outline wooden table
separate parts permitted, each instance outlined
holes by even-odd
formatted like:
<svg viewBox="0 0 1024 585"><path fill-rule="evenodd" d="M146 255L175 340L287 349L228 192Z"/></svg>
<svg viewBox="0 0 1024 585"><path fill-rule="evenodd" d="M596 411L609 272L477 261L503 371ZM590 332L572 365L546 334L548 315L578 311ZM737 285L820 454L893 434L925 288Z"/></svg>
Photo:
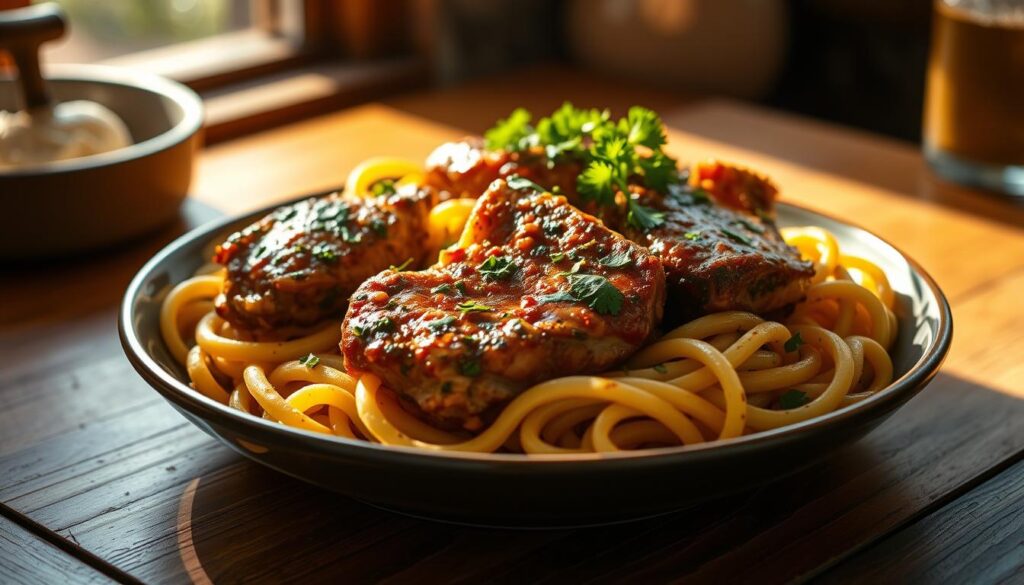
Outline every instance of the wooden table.
<svg viewBox="0 0 1024 585"><path fill-rule="evenodd" d="M729 102L688 101L671 95L635 90L558 69L542 69L461 88L366 105L218 146L203 153L193 196L182 224L129 247L75 261L5 270L0 286L0 582L99 582L376 581L597 581L780 582L813 578L825 582L907 582L927 579L950 582L1007 582L1024 577L1024 209L992 197L943 184L929 174L916 148L877 137ZM627 525L575 530L505 531L431 523L383 512L290 479L241 458L187 423L133 372L116 341L114 312L131 274L173 234L222 212L236 213L287 197L340 184L351 167L366 156L388 154L420 158L441 141L480 131L517 104L546 111L566 97L582 105L608 104L618 111L637 101L661 110L670 128L670 149L683 160L712 155L751 165L775 177L787 200L846 217L896 243L930 270L952 302L956 329L953 349L941 373L928 389L865 439L795 477L702 507Z"/></svg>

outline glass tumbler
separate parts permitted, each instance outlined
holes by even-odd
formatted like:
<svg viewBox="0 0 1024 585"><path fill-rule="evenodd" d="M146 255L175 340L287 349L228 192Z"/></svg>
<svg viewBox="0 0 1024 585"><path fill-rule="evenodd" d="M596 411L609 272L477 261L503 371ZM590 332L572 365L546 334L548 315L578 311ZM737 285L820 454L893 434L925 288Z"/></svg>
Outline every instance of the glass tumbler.
<svg viewBox="0 0 1024 585"><path fill-rule="evenodd" d="M1024 0L935 0L932 44L929 60L924 118L924 150L926 158L937 173L954 181L1024 197Z"/></svg>

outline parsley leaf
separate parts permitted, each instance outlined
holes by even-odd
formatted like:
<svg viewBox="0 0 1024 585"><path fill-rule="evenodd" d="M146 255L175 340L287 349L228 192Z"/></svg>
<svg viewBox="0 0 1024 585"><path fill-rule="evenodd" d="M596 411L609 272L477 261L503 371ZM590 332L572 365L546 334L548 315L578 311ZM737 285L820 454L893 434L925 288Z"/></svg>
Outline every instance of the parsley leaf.
<svg viewBox="0 0 1024 585"><path fill-rule="evenodd" d="M806 343L801 337L800 333L797 332L788 340L784 343L784 350L787 352L793 352L797 351L800 347Z"/></svg>
<svg viewBox="0 0 1024 585"><path fill-rule="evenodd" d="M608 315L618 315L625 298L623 294L603 276L586 274L568 274L566 277L570 285L569 291L545 295L538 298L540 303L563 302L583 302L599 314Z"/></svg>
<svg viewBox="0 0 1024 585"><path fill-rule="evenodd" d="M452 285L448 283L444 283L433 288L429 291L433 294L446 294L450 293L453 289Z"/></svg>
<svg viewBox="0 0 1024 585"><path fill-rule="evenodd" d="M654 150L658 149L667 142L662 122L657 114L652 110L638 106L634 106L629 109L626 119L620 121L620 127L626 135L629 143L635 145L641 145Z"/></svg>
<svg viewBox="0 0 1024 585"><path fill-rule="evenodd" d="M508 279L516 272L517 268L512 259L506 257L490 256L484 262L479 265L478 270L486 279L494 281Z"/></svg>
<svg viewBox="0 0 1024 585"><path fill-rule="evenodd" d="M581 196L603 206L622 206L616 199L616 192L622 192L628 196L630 183L637 183L663 193L682 188L682 179L675 160L662 150L666 137L663 123L653 110L637 106L631 107L626 117L614 122L607 111L579 109L566 102L548 117L540 119L534 128L529 112L519 108L486 133L486 148L516 151L542 146L550 166L559 157L569 156L583 164L583 170L577 179L577 188ZM642 230L648 230L663 223L663 214L627 201L630 225ZM507 184L514 189L531 188L547 191L527 180L514 181L510 177Z"/></svg>
<svg viewBox="0 0 1024 585"><path fill-rule="evenodd" d="M745 227L752 232L759 234L764 234L764 228L758 225L757 225L746 219L740 218L742 219L737 220L736 223Z"/></svg>
<svg viewBox="0 0 1024 585"><path fill-rule="evenodd" d="M540 304L559 302L576 302L579 300L571 294L563 291L561 292L553 293L539 296L537 299Z"/></svg>
<svg viewBox="0 0 1024 585"><path fill-rule="evenodd" d="M586 303L598 313L608 315L617 315L620 311L625 296L604 277L599 275L583 275L575 274L567 277L570 283L570 291L573 296Z"/></svg>
<svg viewBox="0 0 1024 585"><path fill-rule="evenodd" d="M376 332L390 332L394 330L394 323L391 319L387 317L379 318L374 324L372 329Z"/></svg>
<svg viewBox="0 0 1024 585"><path fill-rule="evenodd" d="M315 368L321 361L319 357L312 353L311 353L306 356L300 359L299 362L302 365L310 369Z"/></svg>
<svg viewBox="0 0 1024 585"><path fill-rule="evenodd" d="M482 367L478 359L464 359L459 364L459 368L460 374L470 377L475 377L480 375L482 371Z"/></svg>
<svg viewBox="0 0 1024 585"><path fill-rule="evenodd" d="M699 240L701 236L701 232L698 230L696 231L689 231L684 234L684 239L691 241L695 241Z"/></svg>
<svg viewBox="0 0 1024 585"><path fill-rule="evenodd" d="M585 259L580 259L575 262L568 272L559 273L564 276L578 273L582 268L586 261Z"/></svg>
<svg viewBox="0 0 1024 585"><path fill-rule="evenodd" d="M545 188L526 178L516 174L517 175L511 175L506 178L506 183L509 188L516 190L524 190L531 189L537 192L543 193L547 191Z"/></svg>
<svg viewBox="0 0 1024 585"><path fill-rule="evenodd" d="M557 252L557 253L550 254L550 258L552 262L557 263L565 259L566 255L566 254L561 252Z"/></svg>
<svg viewBox="0 0 1024 585"><path fill-rule="evenodd" d="M374 196L389 195L394 195L396 192L396 181L393 179L382 179L370 185L370 191Z"/></svg>
<svg viewBox="0 0 1024 585"><path fill-rule="evenodd" d="M721 230L724 235L736 242L749 246L753 246L752 241L744 235L734 232L726 228L722 228Z"/></svg>
<svg viewBox="0 0 1024 585"><path fill-rule="evenodd" d="M675 181L678 181L678 172L675 161L671 158L663 153L659 151L648 157L638 159L637 164L643 172L644 179L647 186L661 193L666 193L670 184Z"/></svg>
<svg viewBox="0 0 1024 585"><path fill-rule="evenodd" d="M456 322L456 318L450 315L441 318L427 323L428 328L435 333L440 333Z"/></svg>
<svg viewBox="0 0 1024 585"><path fill-rule="evenodd" d="M317 244L312 249L312 256L317 259L325 263L332 263L336 262L338 258L337 253L332 247L326 244Z"/></svg>
<svg viewBox="0 0 1024 585"><path fill-rule="evenodd" d="M523 150L529 146L529 140L535 129L530 125L531 119L531 113L523 108L516 108L507 119L499 120L496 125L485 133L485 146L491 150L501 150L516 151Z"/></svg>
<svg viewBox="0 0 1024 585"><path fill-rule="evenodd" d="M599 264L611 268L620 268L632 264L632 258L627 250L621 250L619 251L613 251L610 255L603 257L599 260Z"/></svg>
<svg viewBox="0 0 1024 585"><path fill-rule="evenodd" d="M456 307L464 317L467 313L474 312L485 312L494 310L490 307L471 300L457 304Z"/></svg>
<svg viewBox="0 0 1024 585"><path fill-rule="evenodd" d="M581 195L586 199L590 199L601 205L613 205L615 200L613 183L615 171L610 163L595 161L589 165L585 171L579 176L577 187Z"/></svg>
<svg viewBox="0 0 1024 585"><path fill-rule="evenodd" d="M647 231L664 224L664 213L652 209L642 205L635 200L631 199L629 203L629 211L627 217L627 223L633 227L643 231Z"/></svg>
<svg viewBox="0 0 1024 585"><path fill-rule="evenodd" d="M663 364L658 364L652 367L657 372L662 374L666 374L668 372L667 367Z"/></svg>
<svg viewBox="0 0 1024 585"><path fill-rule="evenodd" d="M785 410L797 408L806 404L811 401L805 392L797 390L789 390L781 395L779 399L779 407Z"/></svg>

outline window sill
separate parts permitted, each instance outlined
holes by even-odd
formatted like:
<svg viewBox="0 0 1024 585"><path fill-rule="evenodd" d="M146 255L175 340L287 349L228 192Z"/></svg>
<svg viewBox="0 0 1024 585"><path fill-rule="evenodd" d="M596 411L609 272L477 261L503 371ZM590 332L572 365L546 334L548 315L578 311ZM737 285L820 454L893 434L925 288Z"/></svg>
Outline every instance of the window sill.
<svg viewBox="0 0 1024 585"><path fill-rule="evenodd" d="M222 34L213 37L134 53L105 60L102 64L140 69L182 82L199 91L250 78L283 70L303 63L307 58L293 41L271 35L265 31L255 28Z"/></svg>
<svg viewBox="0 0 1024 585"><path fill-rule="evenodd" d="M429 81L429 70L425 62L417 57L354 63L317 63L200 92L206 108L205 139L208 145L331 111L423 86Z"/></svg>

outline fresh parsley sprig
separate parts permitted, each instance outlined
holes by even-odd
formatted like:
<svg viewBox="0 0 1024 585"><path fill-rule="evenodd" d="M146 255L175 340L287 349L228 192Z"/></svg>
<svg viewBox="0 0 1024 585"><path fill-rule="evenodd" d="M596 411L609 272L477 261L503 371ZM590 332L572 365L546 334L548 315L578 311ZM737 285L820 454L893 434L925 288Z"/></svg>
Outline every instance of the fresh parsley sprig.
<svg viewBox="0 0 1024 585"><path fill-rule="evenodd" d="M540 303L564 302L580 302L586 304L600 315L618 315L624 301L624 295L606 278L601 275L568 273L564 275L569 283L569 290L537 297Z"/></svg>
<svg viewBox="0 0 1024 585"><path fill-rule="evenodd" d="M665 193L670 185L679 181L676 161L661 150L666 138L663 122L653 110L637 106L631 107L625 118L614 121L607 110L579 109L567 102L548 117L540 119L534 127L530 112L519 107L507 119L501 120L485 134L487 148L494 150L520 151L541 146L550 163L561 157L571 157L584 163L584 168L577 180L577 187L581 196L604 206L617 205L616 194L622 192L626 196L627 224L646 232L664 223L664 214L641 204L629 193L630 178L639 178L646 187Z"/></svg>

